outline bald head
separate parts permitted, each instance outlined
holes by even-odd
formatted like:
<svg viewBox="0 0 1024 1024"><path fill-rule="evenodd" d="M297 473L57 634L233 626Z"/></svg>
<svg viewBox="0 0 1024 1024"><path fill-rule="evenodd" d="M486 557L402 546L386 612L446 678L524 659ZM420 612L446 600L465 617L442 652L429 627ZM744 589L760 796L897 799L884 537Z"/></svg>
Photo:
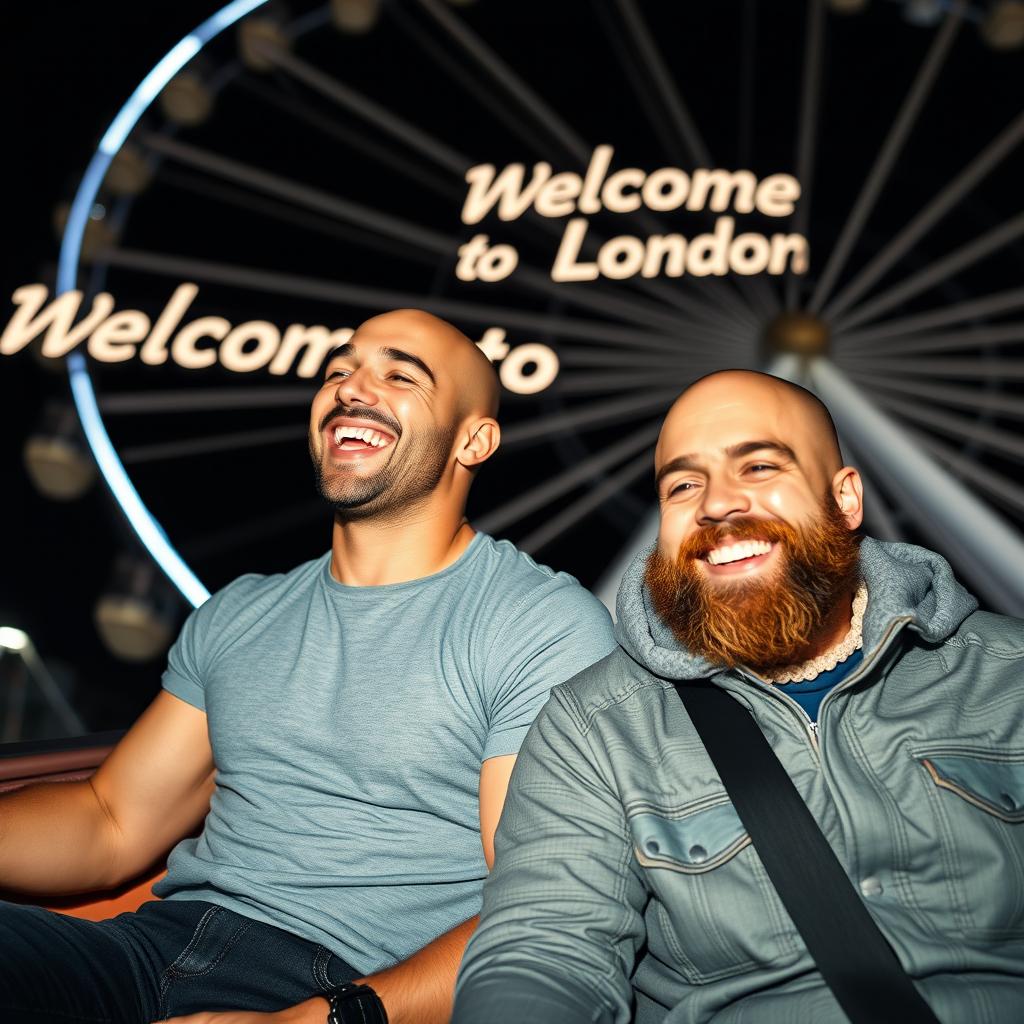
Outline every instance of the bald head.
<svg viewBox="0 0 1024 1024"><path fill-rule="evenodd" d="M834 423L826 407L814 394L796 384L764 373L739 369L719 371L698 379L679 396L668 413L659 438L655 461L658 472L668 460L676 457L681 446L685 450L687 435L700 436L704 445L717 438L723 445L772 440L790 449L806 469L826 482L844 465Z"/></svg>
<svg viewBox="0 0 1024 1024"><path fill-rule="evenodd" d="M451 380L457 395L458 417L479 416L496 417L499 405L500 387L497 375L489 359L469 338L450 323L425 311L416 309L399 309L380 314L365 321L357 330L352 340L378 340L380 344L401 349L400 339L407 339L415 349L415 353L429 368L436 381L441 377Z"/></svg>

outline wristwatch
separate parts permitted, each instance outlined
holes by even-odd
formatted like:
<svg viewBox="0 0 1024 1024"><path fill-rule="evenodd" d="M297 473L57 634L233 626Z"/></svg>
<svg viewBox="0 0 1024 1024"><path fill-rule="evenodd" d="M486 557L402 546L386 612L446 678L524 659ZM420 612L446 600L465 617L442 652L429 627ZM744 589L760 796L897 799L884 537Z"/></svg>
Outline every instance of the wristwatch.
<svg viewBox="0 0 1024 1024"><path fill-rule="evenodd" d="M368 985L349 982L321 994L327 999L329 1005L327 1024L387 1024L387 1016L382 1002L373 989Z"/></svg>

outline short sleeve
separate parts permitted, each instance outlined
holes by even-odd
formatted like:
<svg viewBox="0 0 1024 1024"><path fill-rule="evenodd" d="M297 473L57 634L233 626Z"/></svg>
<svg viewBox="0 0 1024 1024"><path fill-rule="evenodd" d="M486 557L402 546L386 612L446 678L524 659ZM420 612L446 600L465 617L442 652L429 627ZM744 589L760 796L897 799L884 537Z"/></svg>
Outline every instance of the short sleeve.
<svg viewBox="0 0 1024 1024"><path fill-rule="evenodd" d="M560 574L532 589L512 608L491 645L487 667L489 726L482 759L517 753L531 724L545 703L552 687L564 682L606 656L616 647L610 616L604 606L572 577Z"/></svg>
<svg viewBox="0 0 1024 1024"><path fill-rule="evenodd" d="M203 666L203 646L201 638L205 632L201 614L206 604L192 611L168 654L168 663L162 677L161 686L168 692L201 710L205 710L205 692Z"/></svg>
<svg viewBox="0 0 1024 1024"><path fill-rule="evenodd" d="M206 683L208 679L208 668L215 653L215 646L222 647L226 639L226 628L254 582L261 578L251 574L239 578L216 593L189 615L169 653L167 666L161 680L162 688L200 710L206 710Z"/></svg>

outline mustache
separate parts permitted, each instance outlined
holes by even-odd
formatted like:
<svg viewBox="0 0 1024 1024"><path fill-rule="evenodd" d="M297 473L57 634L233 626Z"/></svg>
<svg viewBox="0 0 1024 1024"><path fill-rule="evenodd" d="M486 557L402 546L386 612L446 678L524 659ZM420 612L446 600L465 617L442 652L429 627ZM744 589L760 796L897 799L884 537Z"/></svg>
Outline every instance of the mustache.
<svg viewBox="0 0 1024 1024"><path fill-rule="evenodd" d="M695 558L704 558L728 536L738 541L761 539L770 542L791 542L797 533L791 525L775 520L746 517L732 520L711 526L703 527L685 539L681 545L678 555L679 562Z"/></svg>
<svg viewBox="0 0 1024 1024"><path fill-rule="evenodd" d="M340 416L351 417L366 421L378 422L389 430L397 439L402 433L401 426L395 421L374 409L370 408L353 409L343 403L339 403L322 418L318 429L322 432L333 418Z"/></svg>

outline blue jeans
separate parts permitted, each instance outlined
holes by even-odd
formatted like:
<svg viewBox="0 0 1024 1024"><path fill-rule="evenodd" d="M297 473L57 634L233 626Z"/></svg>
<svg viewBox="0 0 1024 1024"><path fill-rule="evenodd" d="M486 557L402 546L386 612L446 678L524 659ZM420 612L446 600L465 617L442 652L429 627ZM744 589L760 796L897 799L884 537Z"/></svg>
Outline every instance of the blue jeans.
<svg viewBox="0 0 1024 1024"><path fill-rule="evenodd" d="M207 1010L278 1010L359 976L356 970L322 946L203 901L167 900L147 903L138 911L99 923L80 920L38 908L0 902L0 1020L5 1024L75 1024L147 1024L173 1016Z"/></svg>

